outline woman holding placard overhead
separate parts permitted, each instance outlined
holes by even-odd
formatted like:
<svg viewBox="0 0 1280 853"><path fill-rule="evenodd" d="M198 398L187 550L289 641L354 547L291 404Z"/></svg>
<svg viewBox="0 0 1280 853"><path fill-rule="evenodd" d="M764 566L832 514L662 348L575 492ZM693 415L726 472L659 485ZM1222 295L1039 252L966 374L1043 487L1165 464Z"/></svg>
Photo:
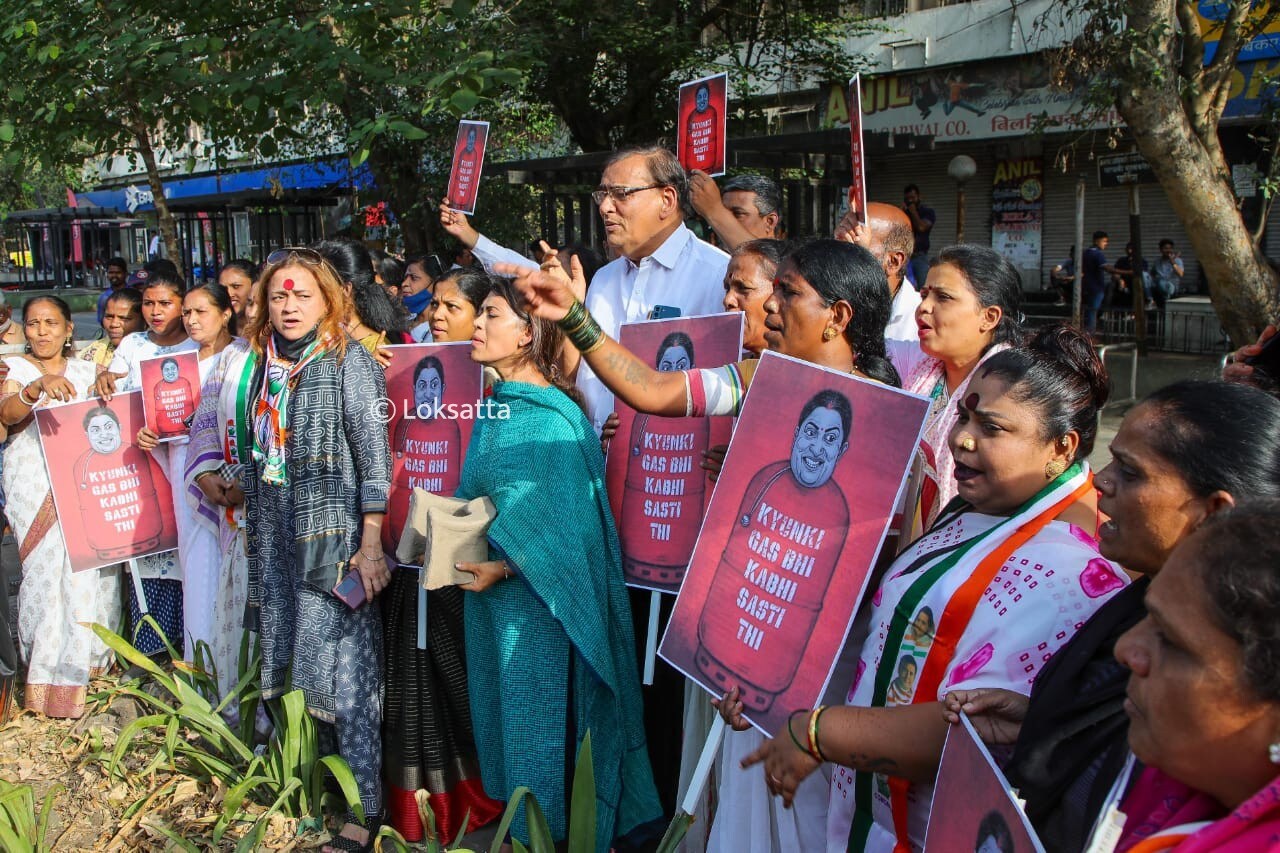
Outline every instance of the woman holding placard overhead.
<svg viewBox="0 0 1280 853"><path fill-rule="evenodd" d="M68 559L54 505L38 431L32 412L36 408L90 397L97 370L95 364L72 357L73 326L69 306L58 297L38 296L23 304L23 318L28 354L4 359L9 373L1 391L0 420L9 430L10 439L4 453L5 513L17 539L23 575L19 604L19 632L22 655L27 665L23 707L54 717L78 717L83 713L88 680L111 665L111 652L86 626L94 622L115 629L119 619L119 565L73 573Z"/></svg>

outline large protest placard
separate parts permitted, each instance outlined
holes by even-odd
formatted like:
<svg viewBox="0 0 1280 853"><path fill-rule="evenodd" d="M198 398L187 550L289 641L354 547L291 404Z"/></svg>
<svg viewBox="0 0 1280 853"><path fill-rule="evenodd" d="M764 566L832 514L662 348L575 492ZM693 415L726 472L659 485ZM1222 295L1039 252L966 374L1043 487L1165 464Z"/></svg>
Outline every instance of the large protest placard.
<svg viewBox="0 0 1280 853"><path fill-rule="evenodd" d="M727 74L722 73L681 84L679 91L678 112L678 159L686 170L698 169L712 176L723 175L726 170L727 98Z"/></svg>
<svg viewBox="0 0 1280 853"><path fill-rule="evenodd" d="M170 484L151 454L137 448L135 438L144 421L141 391L113 395L109 403L96 399L35 410L36 420L61 531L73 571L89 570L177 547L177 532Z"/></svg>
<svg viewBox="0 0 1280 853"><path fill-rule="evenodd" d="M862 117L861 76L857 73L850 82L848 91L849 103L849 123L851 135L850 160L851 174L851 182L848 201L851 209L855 211L859 222L865 224L867 220L866 212L867 202L864 143Z"/></svg>
<svg viewBox="0 0 1280 853"><path fill-rule="evenodd" d="M188 436L190 429L189 420L198 406L201 386L198 353L194 350L140 360L140 369L143 411L146 425L163 443Z"/></svg>
<svg viewBox="0 0 1280 853"><path fill-rule="evenodd" d="M629 585L669 593L678 592L712 491L706 471L701 468L702 454L708 448L728 443L732 433L732 418L670 418L640 414L619 399L615 408L620 423L610 445L607 463L607 486L621 541L625 580ZM734 313L623 324L620 329L619 342L663 372L731 364L740 358L743 314Z"/></svg>
<svg viewBox="0 0 1280 853"><path fill-rule="evenodd" d="M471 359L470 342L390 346L393 358L385 373L388 398L384 407L392 456L392 480L388 513L382 529L383 547L387 554L395 554L407 518L412 489L417 488L452 497L458 486L462 464L475 417L483 416L482 367Z"/></svg>
<svg viewBox="0 0 1280 853"><path fill-rule="evenodd" d="M947 853L972 850L976 853L1045 853L1043 848L1007 781L974 730L967 716L961 714L961 724L951 726L947 736L934 791L924 849L928 853Z"/></svg>
<svg viewBox="0 0 1280 853"><path fill-rule="evenodd" d="M771 735L794 709L813 707L823 694L861 598L905 481L928 407L925 398L767 351L755 372L683 584L661 645L661 656L715 696L739 686L747 720Z"/></svg>
<svg viewBox="0 0 1280 853"><path fill-rule="evenodd" d="M462 120L459 124L453 159L447 191L450 208L468 215L474 214L479 183L482 172L489 128L489 122Z"/></svg>

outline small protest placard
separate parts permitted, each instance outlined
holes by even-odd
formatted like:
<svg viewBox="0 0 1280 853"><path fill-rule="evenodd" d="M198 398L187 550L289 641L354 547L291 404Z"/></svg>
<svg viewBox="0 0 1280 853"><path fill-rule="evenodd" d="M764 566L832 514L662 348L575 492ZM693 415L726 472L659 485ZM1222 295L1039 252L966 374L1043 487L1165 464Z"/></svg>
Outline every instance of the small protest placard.
<svg viewBox="0 0 1280 853"><path fill-rule="evenodd" d="M970 849L984 853L1045 853L1015 794L966 716L961 714L961 724L951 726L948 733L934 790L924 849L927 853L945 853Z"/></svg>
<svg viewBox="0 0 1280 853"><path fill-rule="evenodd" d="M150 453L137 448L135 438L144 421L142 391L114 395L109 403L97 399L40 409L35 414L58 520L73 571L84 571L176 548L177 534L170 483Z"/></svg>
<svg viewBox="0 0 1280 853"><path fill-rule="evenodd" d="M716 697L738 685L748 721L770 735L782 725L791 709L814 707L824 692L880 549L911 462L928 407L925 398L768 351L755 372L683 584L660 648L661 656Z"/></svg>
<svg viewBox="0 0 1280 853"><path fill-rule="evenodd" d="M447 192L450 208L468 215L474 214L479 181L482 172L489 128L489 122L464 120L459 122L458 131Z"/></svg>
<svg viewBox="0 0 1280 853"><path fill-rule="evenodd" d="M865 164L865 152L863 135L862 106L860 74L856 74L850 82L848 91L851 144L850 162L852 177L849 193L849 206L856 212L859 222L865 224L867 220L866 212L867 202Z"/></svg>
<svg viewBox="0 0 1280 853"><path fill-rule="evenodd" d="M139 361L143 409L146 426L163 442L188 437L190 429L189 420L199 404L201 387L198 352L193 350L145 359Z"/></svg>
<svg viewBox="0 0 1280 853"><path fill-rule="evenodd" d="M381 531L386 554L395 554L406 520L413 488L452 497L458 486L464 454L478 410L482 409L482 366L472 360L469 342L392 346L393 359L386 370L387 404L385 408L392 456L392 478L388 513Z"/></svg>
<svg viewBox="0 0 1280 853"><path fill-rule="evenodd" d="M722 73L681 84L679 91L678 114L678 160L687 171L700 170L712 176L723 175L726 170L727 98L727 74Z"/></svg>
<svg viewBox="0 0 1280 853"><path fill-rule="evenodd" d="M702 453L711 447L728 444L732 431L731 417L669 418L640 414L619 399L615 408L620 424L610 444L606 470L609 495L620 537L625 578L628 585L669 593L679 591L712 490L705 470L701 468ZM741 312L623 324L618 340L631 351L649 360L659 371L674 371L731 364L740 358L743 316Z"/></svg>

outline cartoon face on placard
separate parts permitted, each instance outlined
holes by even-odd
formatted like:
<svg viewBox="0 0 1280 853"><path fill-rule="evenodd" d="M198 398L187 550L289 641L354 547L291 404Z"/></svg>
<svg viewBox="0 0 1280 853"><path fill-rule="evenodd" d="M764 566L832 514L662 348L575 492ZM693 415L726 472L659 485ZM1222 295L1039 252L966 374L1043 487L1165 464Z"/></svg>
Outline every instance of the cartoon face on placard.
<svg viewBox="0 0 1280 853"><path fill-rule="evenodd" d="M460 121L447 193L451 209L470 215L475 212L478 185L482 172L490 123L479 121Z"/></svg>
<svg viewBox="0 0 1280 853"><path fill-rule="evenodd" d="M967 716L961 715L961 725L954 725L949 729L934 790L924 849L928 853L946 853L972 850L976 853L1043 853L1043 848L1018 803L1017 798L973 728Z"/></svg>
<svg viewBox="0 0 1280 853"><path fill-rule="evenodd" d="M451 497L458 487L462 464L482 393L482 367L471 360L469 342L442 344L422 344L390 347L394 357L386 372L388 404L385 408L392 455L392 482L388 513L382 529L384 552L393 555L402 535L414 487Z"/></svg>
<svg viewBox="0 0 1280 853"><path fill-rule="evenodd" d="M194 413L199 403L201 386L198 353L194 350L140 360L139 365L143 398L143 409L147 427L158 436L160 441L171 441L189 434L189 419Z"/></svg>
<svg viewBox="0 0 1280 853"><path fill-rule="evenodd" d="M675 594L682 582L711 492L706 470L701 468L702 454L711 447L727 444L732 432L732 418L668 418L640 414L620 400L615 403L620 425L610 445L606 468L607 485L621 543L625 581L632 586ZM650 354L652 366L663 372L722 366L736 361L741 350L742 314L734 313L623 324L618 339L633 352Z"/></svg>
<svg viewBox="0 0 1280 853"><path fill-rule="evenodd" d="M765 732L777 731L790 709L816 706L829 680L907 476L928 406L923 398L767 351L755 372L659 653L716 697L739 686L747 718Z"/></svg>
<svg viewBox="0 0 1280 853"><path fill-rule="evenodd" d="M678 124L678 159L687 171L697 169L713 176L722 175L726 170L727 96L727 74L720 74L682 84L679 91Z"/></svg>
<svg viewBox="0 0 1280 853"><path fill-rule="evenodd" d="M151 454L136 447L135 437L143 423L142 391L114 395L109 403L93 400L36 410L36 418L58 518L73 571L89 570L177 547L177 533L170 484Z"/></svg>

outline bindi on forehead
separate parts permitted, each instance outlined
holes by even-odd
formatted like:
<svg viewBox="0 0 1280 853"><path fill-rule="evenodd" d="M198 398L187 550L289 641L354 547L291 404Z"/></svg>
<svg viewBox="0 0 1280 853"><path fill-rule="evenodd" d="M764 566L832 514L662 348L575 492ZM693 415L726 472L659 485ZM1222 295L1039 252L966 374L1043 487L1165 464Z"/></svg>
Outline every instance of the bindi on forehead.
<svg viewBox="0 0 1280 853"><path fill-rule="evenodd" d="M964 401L965 407L970 410L976 410L980 403L980 396L976 392L968 394Z"/></svg>
<svg viewBox="0 0 1280 853"><path fill-rule="evenodd" d="M283 289L287 291L292 291L295 287L295 281L291 278L285 278L282 284Z"/></svg>

